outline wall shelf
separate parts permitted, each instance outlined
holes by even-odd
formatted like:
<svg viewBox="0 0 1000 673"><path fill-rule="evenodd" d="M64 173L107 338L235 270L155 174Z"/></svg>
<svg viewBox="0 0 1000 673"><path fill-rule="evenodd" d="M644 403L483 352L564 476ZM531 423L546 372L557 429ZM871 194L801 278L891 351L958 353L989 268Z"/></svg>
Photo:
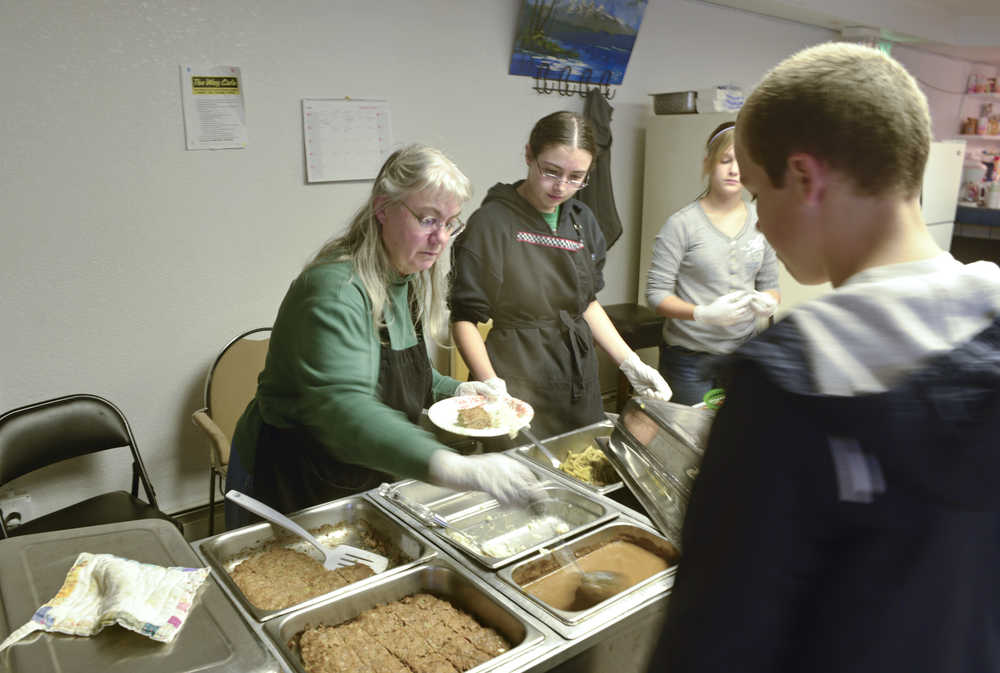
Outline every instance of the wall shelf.
<svg viewBox="0 0 1000 673"><path fill-rule="evenodd" d="M964 121L967 117L965 113L966 105L969 101L993 101L992 107L996 109L1000 103L1000 93L992 92L967 92L962 95L962 100L959 111L959 128L965 127ZM970 143L977 142L993 142L1000 141L1000 135L994 134L990 135L980 134L958 134L955 139L964 139ZM968 115L968 117L982 117L982 108L992 104L988 103L981 103L974 115Z"/></svg>

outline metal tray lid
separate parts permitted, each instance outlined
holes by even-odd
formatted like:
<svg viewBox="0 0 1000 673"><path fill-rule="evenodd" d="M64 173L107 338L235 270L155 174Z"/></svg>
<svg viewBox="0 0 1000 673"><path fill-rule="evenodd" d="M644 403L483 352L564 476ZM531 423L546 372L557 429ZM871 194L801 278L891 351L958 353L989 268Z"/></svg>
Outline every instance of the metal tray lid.
<svg viewBox="0 0 1000 673"><path fill-rule="evenodd" d="M713 410L646 398L633 397L627 402L617 420L606 453L626 484L643 506L660 531L679 547L681 529L689 496L698 471L714 416Z"/></svg>
<svg viewBox="0 0 1000 673"><path fill-rule="evenodd" d="M410 479L391 484L385 484L372 496L377 503L413 519L423 525L423 532L455 549L491 571L530 555L540 549L616 518L619 514L580 487L572 487L546 478L541 467L529 467L540 479L544 497L530 506L503 506L486 493L475 491L458 492Z"/></svg>
<svg viewBox="0 0 1000 673"><path fill-rule="evenodd" d="M157 642L112 624L90 638L43 632L20 642L0 655L0 671L18 673L55 670L64 673L122 672L171 673L280 673L283 668L244 620L213 577L209 576L192 608L187 621L172 643ZM66 573L80 552L109 553L143 562L167 566L200 567L202 563L174 525L160 519L146 519L13 537L0 541L0 640L29 619L37 607L55 596L65 579Z"/></svg>

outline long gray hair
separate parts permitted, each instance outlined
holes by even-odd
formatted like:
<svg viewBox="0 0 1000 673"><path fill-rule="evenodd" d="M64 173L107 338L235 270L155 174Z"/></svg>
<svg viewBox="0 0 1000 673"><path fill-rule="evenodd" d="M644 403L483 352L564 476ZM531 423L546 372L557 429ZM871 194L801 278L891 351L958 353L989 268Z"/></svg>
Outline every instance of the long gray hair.
<svg viewBox="0 0 1000 673"><path fill-rule="evenodd" d="M383 244L380 224L376 215L375 202L384 196L383 209L425 189L453 197L463 204L471 197L471 183L456 165L440 150L421 144L411 144L392 153L380 169L366 203L357 211L344 234L327 242L307 265L306 269L325 263L350 260L372 302L373 321L377 330L386 323L383 312L387 297L387 287L395 273ZM450 243L429 269L418 272L413 281L411 300L416 317L423 322L425 329L437 343L446 334L448 279L451 263Z"/></svg>

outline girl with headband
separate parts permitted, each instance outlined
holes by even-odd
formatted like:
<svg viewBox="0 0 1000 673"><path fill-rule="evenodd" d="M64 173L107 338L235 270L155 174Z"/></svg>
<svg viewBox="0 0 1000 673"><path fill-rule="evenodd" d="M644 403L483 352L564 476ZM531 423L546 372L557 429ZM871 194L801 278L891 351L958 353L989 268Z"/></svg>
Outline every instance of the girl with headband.
<svg viewBox="0 0 1000 673"><path fill-rule="evenodd" d="M756 227L757 216L755 206L743 198L739 167L734 155L734 122L725 122L712 131L707 141L701 172L708 184L695 200L671 216L656 237L647 279L646 295L649 306L665 318L658 368L674 392L673 401L685 404L697 404L716 384L710 371L712 357L730 352L756 334L758 318L771 318L779 301L776 253Z"/></svg>

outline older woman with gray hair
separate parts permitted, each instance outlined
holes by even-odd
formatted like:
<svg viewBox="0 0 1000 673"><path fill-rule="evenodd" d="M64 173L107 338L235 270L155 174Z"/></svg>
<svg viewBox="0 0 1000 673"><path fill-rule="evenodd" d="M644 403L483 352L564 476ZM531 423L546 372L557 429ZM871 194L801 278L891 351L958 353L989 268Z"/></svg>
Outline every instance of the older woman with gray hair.
<svg viewBox="0 0 1000 673"><path fill-rule="evenodd" d="M466 226L458 216L471 191L469 180L445 154L429 146L411 145L392 153L380 170L368 198L343 235L327 242L289 287L274 323L266 363L255 395L236 426L226 488L236 488L285 513L367 490L386 480L407 476L462 490L483 490L508 503L529 492L536 479L527 467L502 455L461 456L439 443L433 435L415 425L424 406L450 395L478 393L494 396L500 393L484 382L461 383L436 371L430 364L423 333L435 338L447 328L446 302L451 240ZM227 502L227 528L248 522L243 511Z"/></svg>

